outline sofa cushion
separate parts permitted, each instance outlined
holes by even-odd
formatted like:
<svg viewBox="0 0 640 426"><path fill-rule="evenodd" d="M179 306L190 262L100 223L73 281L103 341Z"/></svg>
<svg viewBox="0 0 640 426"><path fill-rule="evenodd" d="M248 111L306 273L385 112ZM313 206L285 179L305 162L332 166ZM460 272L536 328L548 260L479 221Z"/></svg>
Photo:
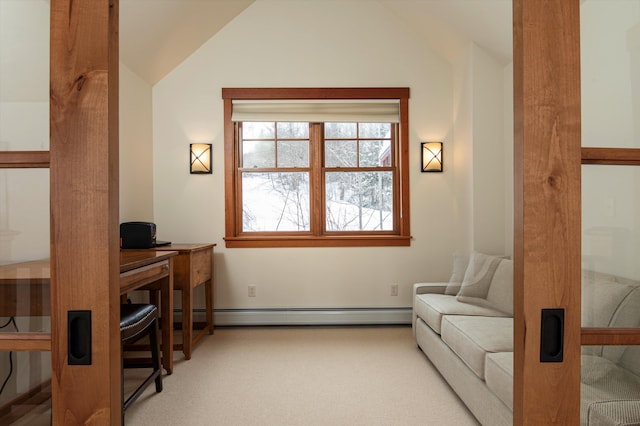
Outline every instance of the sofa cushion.
<svg viewBox="0 0 640 426"><path fill-rule="evenodd" d="M614 401L600 401L590 404L587 414L586 424L590 426L602 426L606 425L617 426L638 426L640 417L640 400L618 400Z"/></svg>
<svg viewBox="0 0 640 426"><path fill-rule="evenodd" d="M581 382L593 388L598 391L599 400L604 394L609 399L640 399L640 377L603 357L586 355L581 355Z"/></svg>
<svg viewBox="0 0 640 426"><path fill-rule="evenodd" d="M485 305L485 300L489 291L495 271L503 259L499 257L474 252L471 256L469 262L460 290L457 295L458 300L467 303L471 303Z"/></svg>
<svg viewBox="0 0 640 426"><path fill-rule="evenodd" d="M635 287L621 302L616 310L611 322L610 327L633 328L640 328L640 287ZM620 364L624 363L626 368L637 373L640 372L640 361L638 347L614 346L605 346L602 350L602 355L612 361ZM629 355L635 353L635 357Z"/></svg>
<svg viewBox="0 0 640 426"><path fill-rule="evenodd" d="M582 327L629 327L633 328L640 327L640 282L598 272L583 270L582 275ZM618 362L625 352L625 348L616 346L605 347L599 346L587 346L582 349L583 354L602 355L614 362ZM636 360L634 370L640 370L640 360Z"/></svg>
<svg viewBox="0 0 640 426"><path fill-rule="evenodd" d="M469 304L463 303L457 300L455 296L440 294L417 294L414 300L414 312L419 317L433 329L436 333L440 334L441 330L441 323L444 315L457 315L480 316L508 316L504 313L495 309Z"/></svg>
<svg viewBox="0 0 640 426"><path fill-rule="evenodd" d="M513 411L513 352L497 352L495 353L487 354L484 364L484 379L490 391L502 401L508 407Z"/></svg>
<svg viewBox="0 0 640 426"><path fill-rule="evenodd" d="M606 274L583 270L582 275L582 327L622 327L637 326L640 319L637 308L639 302L633 294L639 289L640 283Z"/></svg>
<svg viewBox="0 0 640 426"><path fill-rule="evenodd" d="M618 365L625 369L630 371L636 375L640 377L640 346L625 346L621 355L618 361Z"/></svg>
<svg viewBox="0 0 640 426"><path fill-rule="evenodd" d="M581 360L581 409L584 423L591 425L614 425L637 424L640 417L640 377L612 362L607 358L596 356L582 355ZM633 420L630 424L628 420Z"/></svg>
<svg viewBox="0 0 640 426"><path fill-rule="evenodd" d="M486 302L487 306L504 312L512 316L513 312L513 261L509 259L504 259L499 264L494 274L491 285L486 297Z"/></svg>
<svg viewBox="0 0 640 426"><path fill-rule="evenodd" d="M453 263L452 274L444 294L451 295L457 295L461 287L469 261L469 255L457 252L453 256Z"/></svg>
<svg viewBox="0 0 640 426"><path fill-rule="evenodd" d="M508 317L486 317L451 315L447 315L442 319L441 334L442 340L461 358L480 379L485 379L485 358L488 353L513 351L513 319Z"/></svg>

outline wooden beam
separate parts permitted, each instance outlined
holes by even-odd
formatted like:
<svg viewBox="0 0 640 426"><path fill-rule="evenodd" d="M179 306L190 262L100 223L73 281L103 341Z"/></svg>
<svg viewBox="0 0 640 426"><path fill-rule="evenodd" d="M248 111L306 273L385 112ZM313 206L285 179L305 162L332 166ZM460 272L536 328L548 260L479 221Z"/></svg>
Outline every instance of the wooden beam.
<svg viewBox="0 0 640 426"><path fill-rule="evenodd" d="M583 328L581 334L581 341L582 345L612 345L617 346L636 345L640 345L640 328Z"/></svg>
<svg viewBox="0 0 640 426"><path fill-rule="evenodd" d="M0 169L5 168L49 168L49 151L4 151L0 153Z"/></svg>
<svg viewBox="0 0 640 426"><path fill-rule="evenodd" d="M581 263L580 240L580 188L581 170L580 147L580 87L579 0L513 0L514 51L514 296L514 425L579 424L580 372L580 267ZM562 362L546 363L540 362L541 312L545 308L564 308L564 356Z"/></svg>
<svg viewBox="0 0 640 426"><path fill-rule="evenodd" d="M50 95L51 274L52 324L52 424L101 424L118 425L122 422L121 368L119 320L118 149L118 0L51 0ZM67 312L75 310L91 310L91 365L69 365Z"/></svg>
<svg viewBox="0 0 640 426"><path fill-rule="evenodd" d="M2 333L0 336L0 351L41 351L46 352L51 350L51 335L48 333Z"/></svg>
<svg viewBox="0 0 640 426"><path fill-rule="evenodd" d="M582 164L611 165L640 165L640 149L636 148L585 148L587 147L581 149Z"/></svg>

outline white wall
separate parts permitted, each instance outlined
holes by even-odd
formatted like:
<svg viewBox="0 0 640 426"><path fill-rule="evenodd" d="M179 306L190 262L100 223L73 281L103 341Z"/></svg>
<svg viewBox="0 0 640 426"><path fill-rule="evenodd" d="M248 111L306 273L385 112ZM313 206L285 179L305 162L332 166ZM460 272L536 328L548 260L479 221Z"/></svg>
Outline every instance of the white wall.
<svg viewBox="0 0 640 426"><path fill-rule="evenodd" d="M119 90L120 96L119 109L119 156L120 160L119 183L119 202L120 222L133 221L153 221L153 161L152 114L152 88L149 84L121 63L119 69Z"/></svg>
<svg viewBox="0 0 640 426"><path fill-rule="evenodd" d="M474 251L499 255L512 254L513 222L513 198L509 191L513 191L513 161L512 152L513 136L512 123L513 109L505 109L506 99L513 96L512 86L507 86L508 77L505 66L476 44L470 43L454 62L454 146L455 198L457 229L456 250L463 253Z"/></svg>
<svg viewBox="0 0 640 426"><path fill-rule="evenodd" d="M504 240L505 254L513 257L514 241L514 93L513 62L503 68L503 114L504 118L503 122L504 128L503 132L504 138L504 182L505 186L504 207L505 214L504 221Z"/></svg>
<svg viewBox="0 0 640 426"><path fill-rule="evenodd" d="M471 45L468 45L464 52L457 57L453 65L454 73L454 143L450 150L452 154L452 168L454 176L454 186L453 190L454 204L454 211L456 219L455 234L455 252L469 254L473 249L473 207L474 203L473 184L473 99L473 85Z"/></svg>
<svg viewBox="0 0 640 426"><path fill-rule="evenodd" d="M501 97L477 88L478 80L499 87L495 66L477 46L470 46L468 54L459 64L450 65L405 30L406 25L375 2L347 1L298 2L290 0L260 0L239 16L153 89L125 66L120 67L121 220L155 220L159 226L159 238L176 241L211 241L219 244L216 251L217 307L410 306L410 286L415 281L448 280L453 250L484 249L502 253L499 239L509 240L504 230L481 235L480 228L497 229L504 225L503 217L495 216L493 209L477 211L478 191L498 180L491 170L482 170L473 156L480 140L498 145L497 122L476 124L488 102L497 106ZM412 232L414 239L410 248L225 249L222 238L224 231L224 196L221 87L268 86L410 86L410 164ZM0 110L2 122L0 141L14 143L13 133L25 139L25 148L47 149L48 143L47 96L12 93L11 105L4 99ZM49 44L36 35L48 36L45 17L29 21L35 28L26 30L29 58L41 58L38 67L30 62L26 68L44 70L41 77L10 87L47 88L48 64L45 51ZM188 175L188 143L196 141L214 142L214 174L209 176ZM418 171L420 140L442 140L445 144L445 172L441 174L422 174ZM47 229L32 228L33 234L22 244L26 252L16 257L17 244L1 243L5 255L9 246L13 261L45 255L32 249L36 246L47 247L48 223L45 216L37 221ZM4 195L19 192L24 198L45 200L46 196L24 190L25 177L3 178L20 182L19 191L5 190ZM1 5L44 7L39 0L4 0ZM246 285L258 285L258 298L246 298ZM388 285L394 283L400 284L400 296L390 297ZM47 177L38 177L37 188L48 188ZM22 211L11 212L7 217L26 219ZM18 123L30 116L28 132ZM25 204L12 201L5 204L13 209ZM1 43L3 59L7 57L7 43ZM33 245L35 235L44 240ZM45 203L37 211L46 212Z"/></svg>
<svg viewBox="0 0 640 426"><path fill-rule="evenodd" d="M458 222L454 212L454 167L451 163L442 174L420 174L419 169L419 143L425 140L444 140L446 165L453 142L453 87L451 66L406 32L402 24L375 2L347 1L302 2L290 0L261 0L252 5L153 88L154 156L154 214L160 237L177 242L216 242L216 308L281 307L366 307L411 306L410 289L413 282L448 279ZM223 122L221 92L222 87L287 87L410 86L410 174L412 247L380 248L228 249L224 248ZM214 171L212 175L188 175L188 144L197 141L213 142ZM400 285L399 297L389 297L389 286L392 282ZM247 285L257 285L257 298L247 298Z"/></svg>
<svg viewBox="0 0 640 426"><path fill-rule="evenodd" d="M503 66L485 51L473 43L470 50L471 56L472 94L471 98L473 114L472 118L473 198L473 249L480 252L501 255L506 253L505 242L505 170L513 161L507 163L505 158L504 119L503 113L504 107L504 85Z"/></svg>

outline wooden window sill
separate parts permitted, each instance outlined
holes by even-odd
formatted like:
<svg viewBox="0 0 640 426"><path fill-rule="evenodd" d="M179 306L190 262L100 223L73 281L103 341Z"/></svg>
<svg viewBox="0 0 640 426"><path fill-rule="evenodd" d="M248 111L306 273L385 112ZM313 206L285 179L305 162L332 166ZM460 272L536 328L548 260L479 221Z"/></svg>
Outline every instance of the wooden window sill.
<svg viewBox="0 0 640 426"><path fill-rule="evenodd" d="M356 236L352 235L344 236L323 236L319 237L307 236L292 236L252 236L230 237L224 238L227 248L251 248L298 247L360 247L377 246L381 247L386 246L410 246L411 236L384 235L376 236Z"/></svg>

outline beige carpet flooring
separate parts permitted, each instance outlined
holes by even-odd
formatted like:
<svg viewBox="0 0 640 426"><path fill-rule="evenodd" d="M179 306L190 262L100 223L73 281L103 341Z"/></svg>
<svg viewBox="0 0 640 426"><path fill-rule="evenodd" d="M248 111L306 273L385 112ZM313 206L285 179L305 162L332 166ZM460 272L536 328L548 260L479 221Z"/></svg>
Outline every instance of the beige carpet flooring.
<svg viewBox="0 0 640 426"><path fill-rule="evenodd" d="M297 426L328 425L454 425L458 426L478 424L424 355L415 347L410 327L301 327L277 328L217 328L215 334L204 338L196 348L190 361L184 360L181 352L175 352L174 374L164 377L164 391L157 394L151 385L137 402L127 410L125 419L128 426L159 425L293 425ZM126 370L125 387L133 389L138 371Z"/></svg>

